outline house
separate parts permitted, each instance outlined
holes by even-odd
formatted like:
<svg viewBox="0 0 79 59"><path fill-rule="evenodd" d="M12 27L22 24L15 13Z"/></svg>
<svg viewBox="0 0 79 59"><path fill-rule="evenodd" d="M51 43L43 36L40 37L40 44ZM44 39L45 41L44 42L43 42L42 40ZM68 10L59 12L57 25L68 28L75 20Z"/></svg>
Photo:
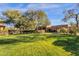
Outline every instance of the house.
<svg viewBox="0 0 79 59"><path fill-rule="evenodd" d="M0 35L8 34L8 30L6 26L5 25L4 21L2 20L0 20Z"/></svg>
<svg viewBox="0 0 79 59"><path fill-rule="evenodd" d="M69 28L69 25L58 25L54 26L51 26L47 27L47 30L50 32L57 32L57 30L63 28L64 27L65 28Z"/></svg>

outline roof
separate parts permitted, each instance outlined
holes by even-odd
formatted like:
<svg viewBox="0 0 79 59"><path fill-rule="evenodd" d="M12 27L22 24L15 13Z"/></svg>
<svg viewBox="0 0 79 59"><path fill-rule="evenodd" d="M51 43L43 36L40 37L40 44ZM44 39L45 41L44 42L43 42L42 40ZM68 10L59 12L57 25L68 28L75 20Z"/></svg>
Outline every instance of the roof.
<svg viewBox="0 0 79 59"><path fill-rule="evenodd" d="M4 24L0 24L0 27L5 27L5 25Z"/></svg>
<svg viewBox="0 0 79 59"><path fill-rule="evenodd" d="M51 26L51 29L54 30L58 29L63 27L68 28L68 25L58 25L54 26Z"/></svg>

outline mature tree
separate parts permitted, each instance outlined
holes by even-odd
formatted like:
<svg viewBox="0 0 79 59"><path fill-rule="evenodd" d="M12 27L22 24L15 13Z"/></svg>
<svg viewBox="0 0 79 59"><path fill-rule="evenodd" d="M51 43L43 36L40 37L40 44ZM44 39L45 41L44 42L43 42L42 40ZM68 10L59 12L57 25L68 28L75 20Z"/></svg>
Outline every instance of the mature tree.
<svg viewBox="0 0 79 59"><path fill-rule="evenodd" d="M66 10L65 12L65 16L63 20L66 21L68 21L71 17L72 19L71 20L73 21L73 18L76 22L76 26L74 23L69 24L71 25L71 29L69 31L70 33L77 34L77 33L79 29L79 4L76 4L76 7L72 9ZM73 31L73 29L74 29L74 30Z"/></svg>
<svg viewBox="0 0 79 59"><path fill-rule="evenodd" d="M28 25L29 27L27 28L32 30L33 29L34 31L36 24L35 20L36 18L36 11L34 10L27 10L24 14L24 15L28 20Z"/></svg>
<svg viewBox="0 0 79 59"><path fill-rule="evenodd" d="M12 24L16 27L20 29L21 33L23 29L24 30L34 30L40 26L43 27L45 27L50 24L49 20L48 20L47 16L44 11L38 10L29 10L23 13L19 12L21 11L15 10L8 10L2 13L4 14L2 15L6 16L7 20L6 18L6 23L11 24Z"/></svg>
<svg viewBox="0 0 79 59"><path fill-rule="evenodd" d="M79 10L77 8L76 6L76 8L67 10L65 12L65 16L63 20L66 21L67 21L71 18L75 18L76 23L76 27L79 27Z"/></svg>
<svg viewBox="0 0 79 59"><path fill-rule="evenodd" d="M47 27L45 26L50 25L50 23L47 16L45 12L41 10L38 10L37 13L38 21L38 25L40 26L44 26Z"/></svg>
<svg viewBox="0 0 79 59"><path fill-rule="evenodd" d="M27 19L27 18L23 16L21 12L18 10L8 10L2 13L4 14L2 15L6 16L7 20L6 18L6 23L9 24L13 24L14 27L19 28L21 32L23 32L21 31L28 27L27 22L28 24Z"/></svg>
<svg viewBox="0 0 79 59"><path fill-rule="evenodd" d="M30 21L34 23L32 23L33 27L37 29L38 29L39 26L42 26L40 27L44 26L45 27L50 24L50 23L45 12L41 10L29 10L27 11L26 11L25 15L29 20ZM35 25L33 25L33 24L34 24Z"/></svg>

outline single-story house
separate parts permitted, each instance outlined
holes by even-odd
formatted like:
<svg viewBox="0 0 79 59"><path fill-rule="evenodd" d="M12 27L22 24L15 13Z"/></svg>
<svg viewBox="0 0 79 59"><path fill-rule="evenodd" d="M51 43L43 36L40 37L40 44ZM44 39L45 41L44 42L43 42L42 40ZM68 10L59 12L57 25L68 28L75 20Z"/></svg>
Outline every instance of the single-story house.
<svg viewBox="0 0 79 59"><path fill-rule="evenodd" d="M50 32L57 32L57 30L63 28L64 27L65 28L69 28L69 25L58 25L54 26L51 26L47 27L47 30Z"/></svg>

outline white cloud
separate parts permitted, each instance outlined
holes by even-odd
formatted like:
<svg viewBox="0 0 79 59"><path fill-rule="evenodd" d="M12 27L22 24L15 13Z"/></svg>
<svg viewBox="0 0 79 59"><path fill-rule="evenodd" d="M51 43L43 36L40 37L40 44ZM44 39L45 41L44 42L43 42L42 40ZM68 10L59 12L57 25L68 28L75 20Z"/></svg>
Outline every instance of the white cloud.
<svg viewBox="0 0 79 59"><path fill-rule="evenodd" d="M60 7L60 4L51 4L51 3L32 3L32 4L28 4L28 5L21 3L16 5L16 6L13 7L12 6L11 7L9 3L2 3L0 4L0 11L4 11L8 9L17 9L17 10L26 11L27 9L51 9L52 10L52 8L57 8ZM24 7L23 6L24 6ZM22 8L23 7L23 8Z"/></svg>
<svg viewBox="0 0 79 59"><path fill-rule="evenodd" d="M58 4L49 4L40 3L36 4L29 4L27 7L27 9L46 9L57 8L61 6Z"/></svg>

